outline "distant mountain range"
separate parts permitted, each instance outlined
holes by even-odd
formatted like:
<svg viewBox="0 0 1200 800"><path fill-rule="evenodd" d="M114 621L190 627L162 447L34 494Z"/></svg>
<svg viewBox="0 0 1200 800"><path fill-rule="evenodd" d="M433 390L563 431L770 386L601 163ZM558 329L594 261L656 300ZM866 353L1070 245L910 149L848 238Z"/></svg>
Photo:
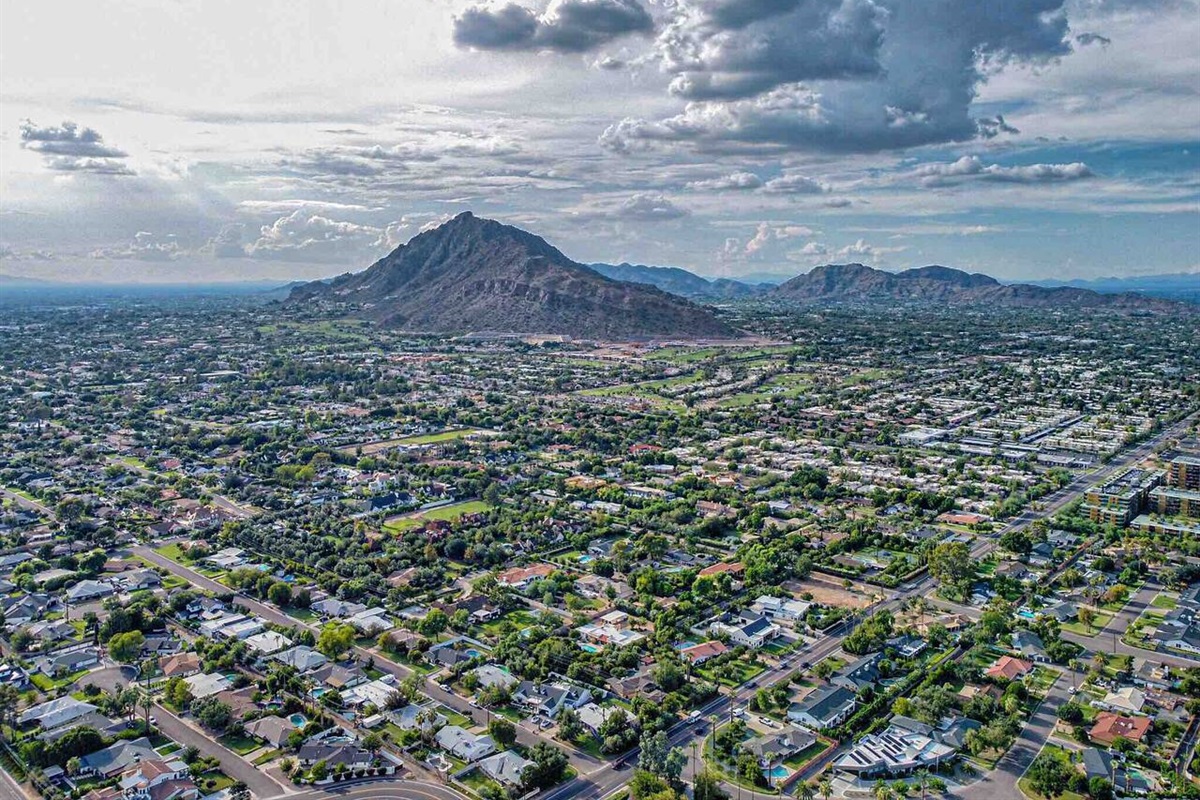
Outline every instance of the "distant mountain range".
<svg viewBox="0 0 1200 800"><path fill-rule="evenodd" d="M1067 308L1108 308L1113 310L1171 312L1186 307L1171 301L1132 293L1106 294L1074 287L1045 287L1026 284L1003 284L987 275L934 265L892 273L855 263L819 266L770 290L766 296L773 299L806 302L897 302L963 305L986 305L994 307Z"/></svg>
<svg viewBox="0 0 1200 800"><path fill-rule="evenodd" d="M1077 279L1068 281L1054 281L1050 280L1030 281L1034 285L1047 287L1066 286L1086 289L1103 293L1119 293L1130 292L1168 299L1186 300L1192 302L1200 302L1200 272L1136 276L1126 277L1110 277L1088 280Z"/></svg>
<svg viewBox="0 0 1200 800"><path fill-rule="evenodd" d="M289 305L320 303L348 305L350 312L402 330L444 333L483 332L568 335L578 338L617 339L671 337L730 337L740 335L708 309L649 285L616 281L570 259L537 235L465 212L435 229L420 234L362 272L345 274L328 281L308 283L292 289L286 301Z"/></svg>
<svg viewBox="0 0 1200 800"><path fill-rule="evenodd" d="M738 299L751 296L766 290L770 287L726 278L708 279L678 267L670 267L635 265L624 262L620 264L594 263L587 265L606 277L623 282L648 284L670 293L693 299L710 301Z"/></svg>

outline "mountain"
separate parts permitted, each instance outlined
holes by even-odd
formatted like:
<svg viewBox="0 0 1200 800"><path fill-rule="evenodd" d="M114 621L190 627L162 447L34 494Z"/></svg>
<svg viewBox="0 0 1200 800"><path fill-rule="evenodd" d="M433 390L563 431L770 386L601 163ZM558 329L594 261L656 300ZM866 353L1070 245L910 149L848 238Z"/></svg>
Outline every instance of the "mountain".
<svg viewBox="0 0 1200 800"><path fill-rule="evenodd" d="M710 280L678 267L669 267L637 265L624 262L620 264L592 263L587 266L608 278L624 282L648 284L670 293L697 300L727 300L747 297L762 291L761 287L735 280L723 278Z"/></svg>
<svg viewBox="0 0 1200 800"><path fill-rule="evenodd" d="M533 233L464 212L437 228L420 234L362 272L346 274L324 282L313 282L293 289L286 302L293 305L315 303L347 304L354 313L403 330L444 333L487 332L564 334L579 338L615 339L670 337L728 337L740 335L709 310L648 285L614 281L574 261Z"/></svg>
<svg viewBox="0 0 1200 800"><path fill-rule="evenodd" d="M50 281L45 280L5 274L0 274L0 288L32 288L52 285Z"/></svg>
<svg viewBox="0 0 1200 800"><path fill-rule="evenodd" d="M1105 294L1073 287L1044 287L1027 284L1003 284L987 275L934 265L892 273L855 263L819 266L772 289L766 297L805 302L876 302L880 301L968 305L983 304L999 307L1109 308L1116 310L1168 312L1178 311L1188 307L1169 301L1133 294Z"/></svg>
<svg viewBox="0 0 1200 800"><path fill-rule="evenodd" d="M1145 275L1125 277L1108 277L1089 280L1075 279L1066 281L1056 280L1029 281L1034 285L1046 287L1066 286L1087 289L1102 293L1119 293L1130 292L1168 299L1200 302L1200 273L1175 273L1173 274Z"/></svg>

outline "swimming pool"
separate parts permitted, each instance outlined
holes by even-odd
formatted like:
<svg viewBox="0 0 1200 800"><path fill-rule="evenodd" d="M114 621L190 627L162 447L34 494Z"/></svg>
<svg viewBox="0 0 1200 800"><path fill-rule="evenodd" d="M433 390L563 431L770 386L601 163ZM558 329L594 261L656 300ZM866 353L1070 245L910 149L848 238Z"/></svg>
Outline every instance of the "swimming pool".
<svg viewBox="0 0 1200 800"><path fill-rule="evenodd" d="M288 717L288 719L295 727L300 728L304 727L307 723L307 719L303 714L295 713Z"/></svg>
<svg viewBox="0 0 1200 800"><path fill-rule="evenodd" d="M580 646L584 651L591 653L596 653L600 652L600 648L593 644L587 643L581 643Z"/></svg>
<svg viewBox="0 0 1200 800"><path fill-rule="evenodd" d="M783 780L789 777L792 773L788 768L782 765L778 765L768 770L764 770L764 775L775 780Z"/></svg>

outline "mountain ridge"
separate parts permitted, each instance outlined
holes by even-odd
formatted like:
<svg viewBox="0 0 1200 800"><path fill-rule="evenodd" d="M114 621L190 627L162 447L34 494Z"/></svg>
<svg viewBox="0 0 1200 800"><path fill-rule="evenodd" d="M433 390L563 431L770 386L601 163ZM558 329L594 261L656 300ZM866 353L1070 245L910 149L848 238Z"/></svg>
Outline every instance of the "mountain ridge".
<svg viewBox="0 0 1200 800"><path fill-rule="evenodd" d="M500 333L568 335L576 338L633 339L674 337L727 338L741 335L710 311L685 299L645 284L617 282L571 259L536 234L475 215L467 211L431 231L422 232L361 272L343 274L323 282L312 282L291 290L286 303L329 302L351 304L353 312L390 327L432 333L461 333L487 331Z"/></svg>

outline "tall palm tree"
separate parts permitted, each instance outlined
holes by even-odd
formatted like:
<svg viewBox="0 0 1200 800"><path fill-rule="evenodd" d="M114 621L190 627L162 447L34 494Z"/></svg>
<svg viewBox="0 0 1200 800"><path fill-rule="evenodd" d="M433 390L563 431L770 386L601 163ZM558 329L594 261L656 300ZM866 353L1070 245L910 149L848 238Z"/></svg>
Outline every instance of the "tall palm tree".
<svg viewBox="0 0 1200 800"><path fill-rule="evenodd" d="M814 800L816 793L815 787L809 782L806 781L801 783L798 788L798 797L802 800Z"/></svg>
<svg viewBox="0 0 1200 800"><path fill-rule="evenodd" d="M832 796L833 790L832 784L829 778L827 777L822 779L819 785L819 790L824 800L828 800Z"/></svg>

